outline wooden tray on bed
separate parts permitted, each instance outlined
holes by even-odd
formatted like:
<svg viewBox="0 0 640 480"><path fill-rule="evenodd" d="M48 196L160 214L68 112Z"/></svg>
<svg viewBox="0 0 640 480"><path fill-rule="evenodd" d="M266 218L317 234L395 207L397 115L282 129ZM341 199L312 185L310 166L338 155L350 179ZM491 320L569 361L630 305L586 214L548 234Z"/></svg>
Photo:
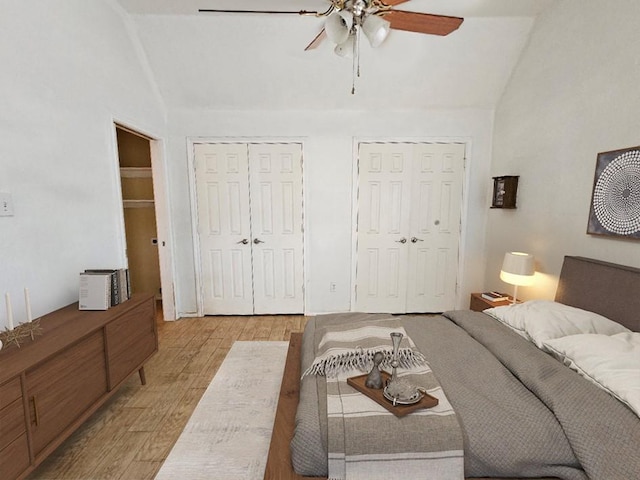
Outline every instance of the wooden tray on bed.
<svg viewBox="0 0 640 480"><path fill-rule="evenodd" d="M392 402L384 398L383 389L374 389L370 388L365 385L368 374L347 378L347 383L352 387L373 400L398 417L402 417L417 410L436 406L440 402L437 398L425 393L419 402L409 405L399 405L393 406ZM383 386L391 377L389 373L382 371Z"/></svg>

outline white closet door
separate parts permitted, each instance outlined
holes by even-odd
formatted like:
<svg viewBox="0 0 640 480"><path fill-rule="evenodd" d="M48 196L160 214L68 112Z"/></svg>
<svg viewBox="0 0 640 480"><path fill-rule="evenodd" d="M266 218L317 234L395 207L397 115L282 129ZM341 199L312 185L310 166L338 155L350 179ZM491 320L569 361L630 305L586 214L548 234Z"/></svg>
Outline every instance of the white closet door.
<svg viewBox="0 0 640 480"><path fill-rule="evenodd" d="M410 243L408 238L410 224L411 198L410 194L412 167L412 146L403 144L361 143L359 147L359 199L357 248L356 295L355 311L372 312L404 312L406 304L407 284L407 263Z"/></svg>
<svg viewBox="0 0 640 480"><path fill-rule="evenodd" d="M437 312L455 308L464 158L464 144L389 144L361 143L359 147L359 174L356 291L355 311L396 313L415 312Z"/></svg>
<svg viewBox="0 0 640 480"><path fill-rule="evenodd" d="M251 261L249 191L247 146L243 144L197 144L194 148L196 172L196 181L202 293L204 313L208 315L225 314L253 314L253 297L251 271Z"/></svg>
<svg viewBox="0 0 640 480"><path fill-rule="evenodd" d="M406 312L437 312L453 309L455 304L458 264L464 159L464 144L419 144L414 146L412 185L411 216L407 302Z"/></svg>
<svg viewBox="0 0 640 480"><path fill-rule="evenodd" d="M303 287L303 235L302 210L302 144L249 144L251 207L254 301L254 310L255 314L300 313L304 312Z"/></svg>

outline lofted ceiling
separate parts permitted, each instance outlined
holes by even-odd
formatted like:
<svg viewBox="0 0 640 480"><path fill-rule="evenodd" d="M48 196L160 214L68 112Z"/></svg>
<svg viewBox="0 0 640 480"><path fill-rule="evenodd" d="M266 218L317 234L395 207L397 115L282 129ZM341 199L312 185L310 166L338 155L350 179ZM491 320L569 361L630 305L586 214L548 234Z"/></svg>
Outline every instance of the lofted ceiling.
<svg viewBox="0 0 640 480"><path fill-rule="evenodd" d="M206 14L198 13L198 8L325 11L329 3L323 0L117 0L132 18L156 82L168 108L173 109L344 109L358 110L493 107L497 102L526 43L536 16L559 0L412 0L402 5L403 10L465 17L461 28L448 36L442 37L392 30L384 44L374 50L363 40L360 49L360 77L355 79L355 94L350 94L354 79L352 60L335 56L331 43L325 40L317 49L304 52L304 48L323 27L323 18L292 15Z"/></svg>

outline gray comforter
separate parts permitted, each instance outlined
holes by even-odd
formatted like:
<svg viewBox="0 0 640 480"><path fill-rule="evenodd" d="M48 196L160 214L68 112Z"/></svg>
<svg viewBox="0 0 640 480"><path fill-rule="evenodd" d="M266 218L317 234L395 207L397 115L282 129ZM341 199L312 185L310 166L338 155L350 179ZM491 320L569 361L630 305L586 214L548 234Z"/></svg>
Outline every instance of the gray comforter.
<svg viewBox="0 0 640 480"><path fill-rule="evenodd" d="M465 476L470 477L554 477L570 480L626 480L640 478L640 419L623 404L485 314L467 311L455 311L432 317L402 316L403 324L407 332L427 359L456 412L463 430L465 455ZM306 377L302 382L294 436L291 445L292 462L297 473L307 476L327 476L326 433L326 384L323 377ZM302 372L313 362L316 349L314 329L333 323L388 317L388 315L340 314L315 317L309 321L303 337Z"/></svg>

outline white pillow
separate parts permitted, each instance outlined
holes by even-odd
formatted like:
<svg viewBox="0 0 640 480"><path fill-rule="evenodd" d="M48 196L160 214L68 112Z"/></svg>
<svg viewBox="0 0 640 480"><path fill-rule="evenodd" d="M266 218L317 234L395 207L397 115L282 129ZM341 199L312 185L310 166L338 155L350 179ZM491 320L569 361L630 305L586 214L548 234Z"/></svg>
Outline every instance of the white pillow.
<svg viewBox="0 0 640 480"><path fill-rule="evenodd" d="M546 347L558 358L581 375L607 391L627 405L640 417L640 333L634 332L627 332L610 336L594 334L580 334L549 340L545 342Z"/></svg>
<svg viewBox="0 0 640 480"><path fill-rule="evenodd" d="M608 335L631 331L625 327L598 314L548 300L534 300L518 304L492 308L483 311L535 343L540 348L545 350L544 342L551 339L564 337L570 335L586 333L594 333Z"/></svg>

